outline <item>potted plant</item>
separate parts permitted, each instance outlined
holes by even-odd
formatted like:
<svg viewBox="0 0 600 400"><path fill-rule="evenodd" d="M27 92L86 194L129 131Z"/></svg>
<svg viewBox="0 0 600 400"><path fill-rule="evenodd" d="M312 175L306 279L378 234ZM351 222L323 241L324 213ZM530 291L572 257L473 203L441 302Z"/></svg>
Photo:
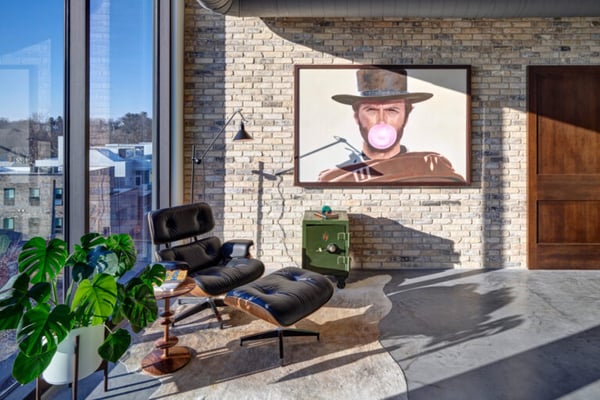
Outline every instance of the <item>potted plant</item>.
<svg viewBox="0 0 600 400"><path fill-rule="evenodd" d="M165 277L165 269L161 264L148 265L140 275L122 283L119 279L133 267L136 261L136 251L132 238L126 234L113 234L106 237L96 233L90 233L83 236L70 254L65 241L55 238L48 241L40 237L34 237L25 243L18 257L18 274L12 277L0 291L0 330L15 329L18 352L13 364L12 375L20 384L28 383L44 372L56 354L59 344L67 338L70 332L80 328L100 325L106 327L108 334L96 351L106 361L116 362L125 352L132 341L128 330L118 327L123 320L128 322L134 332L138 332L158 318L158 308L153 289L153 284L160 284ZM66 268L70 269L72 280L65 293L64 301L59 300L58 289L62 281L61 272Z"/></svg>

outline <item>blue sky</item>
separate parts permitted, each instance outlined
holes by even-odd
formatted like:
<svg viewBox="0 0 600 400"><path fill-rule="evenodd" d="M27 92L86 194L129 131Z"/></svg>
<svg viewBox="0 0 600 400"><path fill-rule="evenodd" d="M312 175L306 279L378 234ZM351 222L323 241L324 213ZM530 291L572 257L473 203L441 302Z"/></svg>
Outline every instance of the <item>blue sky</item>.
<svg viewBox="0 0 600 400"><path fill-rule="evenodd" d="M3 0L0 4L2 19L0 26L0 118L28 118L31 113L42 111L43 116L56 116L63 114L63 66L64 60L63 23L64 19L63 0L29 0L9 1ZM153 11L152 0L90 0L90 12L93 17L105 2L110 3L110 44L108 48L108 70L104 74L108 78L103 78L98 74L92 74L91 80L108 80L109 117L118 118L128 112L136 113L144 111L152 115L152 41ZM106 108L97 109L93 99L90 105L92 116L102 114ZM92 71L97 71L99 67L92 67Z"/></svg>

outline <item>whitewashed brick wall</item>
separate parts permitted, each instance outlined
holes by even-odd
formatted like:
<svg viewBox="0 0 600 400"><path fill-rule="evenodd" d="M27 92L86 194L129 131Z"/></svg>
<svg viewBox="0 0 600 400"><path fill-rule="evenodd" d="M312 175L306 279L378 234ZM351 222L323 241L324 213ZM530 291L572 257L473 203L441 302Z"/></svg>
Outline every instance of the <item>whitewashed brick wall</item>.
<svg viewBox="0 0 600 400"><path fill-rule="evenodd" d="M334 19L236 18L208 14L193 2L188 2L186 9L185 46L185 153L190 156L192 143L207 145L224 121L235 109L242 108L248 119L247 128L256 138L253 142L233 143L230 139L237 129L237 121L227 128L227 140L219 141L197 172L196 192L213 206L221 229L215 232L225 238L249 238L255 241L255 254L271 268L301 264L302 217L305 210L319 210L324 204L350 213L353 269L445 268L526 268L526 171L526 66L531 65L600 64L600 18L512 19ZM294 64L378 64L433 65L466 64L472 66L472 185L460 188L408 188L322 189L294 187L292 173L273 178L272 173L293 168L294 142ZM186 183L190 180L191 166L185 163Z"/></svg>

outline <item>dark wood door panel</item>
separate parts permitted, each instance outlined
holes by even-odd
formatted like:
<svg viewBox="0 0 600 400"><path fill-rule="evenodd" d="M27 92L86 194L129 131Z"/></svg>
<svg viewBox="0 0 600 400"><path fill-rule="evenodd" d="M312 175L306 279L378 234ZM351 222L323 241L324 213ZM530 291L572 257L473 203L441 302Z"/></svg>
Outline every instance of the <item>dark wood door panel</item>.
<svg viewBox="0 0 600 400"><path fill-rule="evenodd" d="M598 107L600 103L600 70L596 67L548 67L539 69L535 82L536 98L534 112L537 116L538 174L596 174L600 173L600 159L596 150L600 147L600 113Z"/></svg>
<svg viewBox="0 0 600 400"><path fill-rule="evenodd" d="M538 244L600 244L600 201L581 201L540 201L538 204Z"/></svg>
<svg viewBox="0 0 600 400"><path fill-rule="evenodd" d="M545 121L549 118L544 118L539 124L538 139L539 146L538 153L538 174L600 174L600 158L596 151L600 146L600 134L596 131L582 128L553 120L549 123ZM595 110L599 115L599 111Z"/></svg>
<svg viewBox="0 0 600 400"><path fill-rule="evenodd" d="M600 102L600 68L596 66L533 66L528 68L529 74L529 90L528 97L530 104L529 111L537 115L539 123L554 122L560 125L573 126L597 132L600 125L600 116L596 105ZM535 99L535 105L530 101Z"/></svg>
<svg viewBox="0 0 600 400"><path fill-rule="evenodd" d="M571 244L567 245L547 244L539 244L537 250L537 263L534 269L598 269L600 266L600 246L594 245L577 245Z"/></svg>
<svg viewBox="0 0 600 400"><path fill-rule="evenodd" d="M600 199L600 175L570 175L538 175L535 184L530 185L530 189L537 191L536 200L567 200L590 199Z"/></svg>
<svg viewBox="0 0 600 400"><path fill-rule="evenodd" d="M600 66L533 66L528 68L528 258L529 268L568 269L600 269Z"/></svg>

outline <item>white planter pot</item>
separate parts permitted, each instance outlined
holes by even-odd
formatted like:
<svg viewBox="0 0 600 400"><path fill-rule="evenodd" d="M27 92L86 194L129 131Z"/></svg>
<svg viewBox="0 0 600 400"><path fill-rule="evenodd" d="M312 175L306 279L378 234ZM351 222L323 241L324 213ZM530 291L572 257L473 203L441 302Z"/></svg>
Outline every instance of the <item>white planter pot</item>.
<svg viewBox="0 0 600 400"><path fill-rule="evenodd" d="M79 334L79 358L78 379L84 378L97 370L103 360L98 354L97 350L104 340L104 325L96 325L73 329L64 341L59 344L57 351L50 364L42 374L43 379L47 382L54 385L64 384L72 382L73 378L75 355L75 338Z"/></svg>

